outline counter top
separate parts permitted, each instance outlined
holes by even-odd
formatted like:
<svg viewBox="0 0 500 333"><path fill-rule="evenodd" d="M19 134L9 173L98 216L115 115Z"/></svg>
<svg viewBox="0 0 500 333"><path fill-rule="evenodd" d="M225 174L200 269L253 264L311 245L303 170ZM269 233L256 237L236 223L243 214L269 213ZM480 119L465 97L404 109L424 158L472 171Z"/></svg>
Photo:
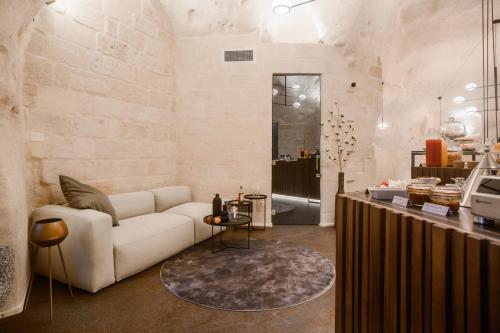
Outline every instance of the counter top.
<svg viewBox="0 0 500 333"><path fill-rule="evenodd" d="M469 208L461 207L458 213L447 217L444 217L429 213L423 212L418 208L410 207L406 208L395 205L390 201L373 199L369 194L365 194L361 192L353 192L345 194L346 197L393 210L401 213L419 218L437 224L458 230L459 231L473 235L477 237L487 239L494 242L500 242L500 223L496 223L491 225L482 225L473 222L473 216Z"/></svg>

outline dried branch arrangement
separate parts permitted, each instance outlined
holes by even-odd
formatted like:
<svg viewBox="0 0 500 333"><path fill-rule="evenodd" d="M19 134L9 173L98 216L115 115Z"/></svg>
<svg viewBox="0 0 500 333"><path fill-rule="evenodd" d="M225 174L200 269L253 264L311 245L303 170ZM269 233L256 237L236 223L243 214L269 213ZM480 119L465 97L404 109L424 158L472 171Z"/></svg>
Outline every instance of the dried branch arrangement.
<svg viewBox="0 0 500 333"><path fill-rule="evenodd" d="M321 123L322 129L322 133L326 143L326 151L328 158L337 164L342 172L349 159L354 152L354 148L356 143L356 138L354 134L355 130L352 120L346 120L345 116L341 111L337 101L335 104L335 109L330 111L329 112L327 121Z"/></svg>

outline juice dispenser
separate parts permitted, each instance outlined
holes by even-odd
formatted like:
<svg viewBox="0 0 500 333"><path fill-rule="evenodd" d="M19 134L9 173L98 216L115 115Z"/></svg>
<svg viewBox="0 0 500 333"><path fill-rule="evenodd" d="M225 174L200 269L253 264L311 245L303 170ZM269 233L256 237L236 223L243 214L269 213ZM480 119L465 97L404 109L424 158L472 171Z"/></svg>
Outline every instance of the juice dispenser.
<svg viewBox="0 0 500 333"><path fill-rule="evenodd" d="M429 129L428 134L426 141L426 163L427 167L446 167L448 163L447 162L447 144L442 138L438 129L432 128L434 129Z"/></svg>

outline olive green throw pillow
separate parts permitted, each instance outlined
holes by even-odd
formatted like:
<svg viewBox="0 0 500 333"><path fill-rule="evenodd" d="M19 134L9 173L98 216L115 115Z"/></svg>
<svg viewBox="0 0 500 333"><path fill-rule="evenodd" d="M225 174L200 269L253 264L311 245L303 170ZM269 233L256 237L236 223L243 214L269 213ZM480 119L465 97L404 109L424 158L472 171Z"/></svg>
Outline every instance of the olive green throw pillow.
<svg viewBox="0 0 500 333"><path fill-rule="evenodd" d="M70 207L81 209L93 209L108 214L112 217L113 226L119 226L115 210L108 197L105 193L89 185L81 183L70 177L62 175L60 175L59 178L61 188L65 198L67 201Z"/></svg>

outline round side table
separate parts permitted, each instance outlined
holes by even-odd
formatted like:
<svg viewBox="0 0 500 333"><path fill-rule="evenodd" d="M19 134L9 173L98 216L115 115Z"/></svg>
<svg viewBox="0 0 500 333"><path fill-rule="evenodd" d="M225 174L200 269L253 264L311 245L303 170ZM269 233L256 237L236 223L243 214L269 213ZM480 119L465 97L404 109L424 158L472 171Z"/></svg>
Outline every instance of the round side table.
<svg viewBox="0 0 500 333"><path fill-rule="evenodd" d="M27 309L30 294L34 277L34 270L39 248L48 248L49 284L50 310L50 322L52 322L53 315L52 288L52 273L51 250L52 246L57 246L68 286L71 297L74 300L73 294L66 268L60 244L68 235L68 231L66 223L61 218L52 218L36 221L35 221L32 226L29 237L30 242L34 245L35 250L31 265L31 274L26 298L25 300L24 309Z"/></svg>
<svg viewBox="0 0 500 333"><path fill-rule="evenodd" d="M203 220L205 223L211 225L212 229L211 244L211 250L213 254L228 248L239 249L250 249L250 237L251 219L248 215L238 214L236 218L232 218L225 222L215 223L212 215L205 216ZM230 246L226 244L223 240L222 236L223 232L222 227L230 227L237 228L246 225L245 229L247 230L247 247L240 247ZM218 236L214 234L214 227L218 226L220 227L219 237L219 241L223 248L216 250L214 250L214 239Z"/></svg>
<svg viewBox="0 0 500 333"><path fill-rule="evenodd" d="M243 200L239 201L238 199L233 199L235 200L230 200L225 202L229 211L230 210L232 209L230 208L234 206L238 208L238 214L246 215L250 218L251 222L250 221L251 226L250 229L253 229L253 221L252 214L253 210L252 201L248 200Z"/></svg>
<svg viewBox="0 0 500 333"><path fill-rule="evenodd" d="M266 227L267 214L266 207L267 209L266 203L267 205L267 195L261 194L247 194L243 196L245 197L244 198L252 202L252 206L251 207L253 211L253 201L263 200L264 202L264 231Z"/></svg>

